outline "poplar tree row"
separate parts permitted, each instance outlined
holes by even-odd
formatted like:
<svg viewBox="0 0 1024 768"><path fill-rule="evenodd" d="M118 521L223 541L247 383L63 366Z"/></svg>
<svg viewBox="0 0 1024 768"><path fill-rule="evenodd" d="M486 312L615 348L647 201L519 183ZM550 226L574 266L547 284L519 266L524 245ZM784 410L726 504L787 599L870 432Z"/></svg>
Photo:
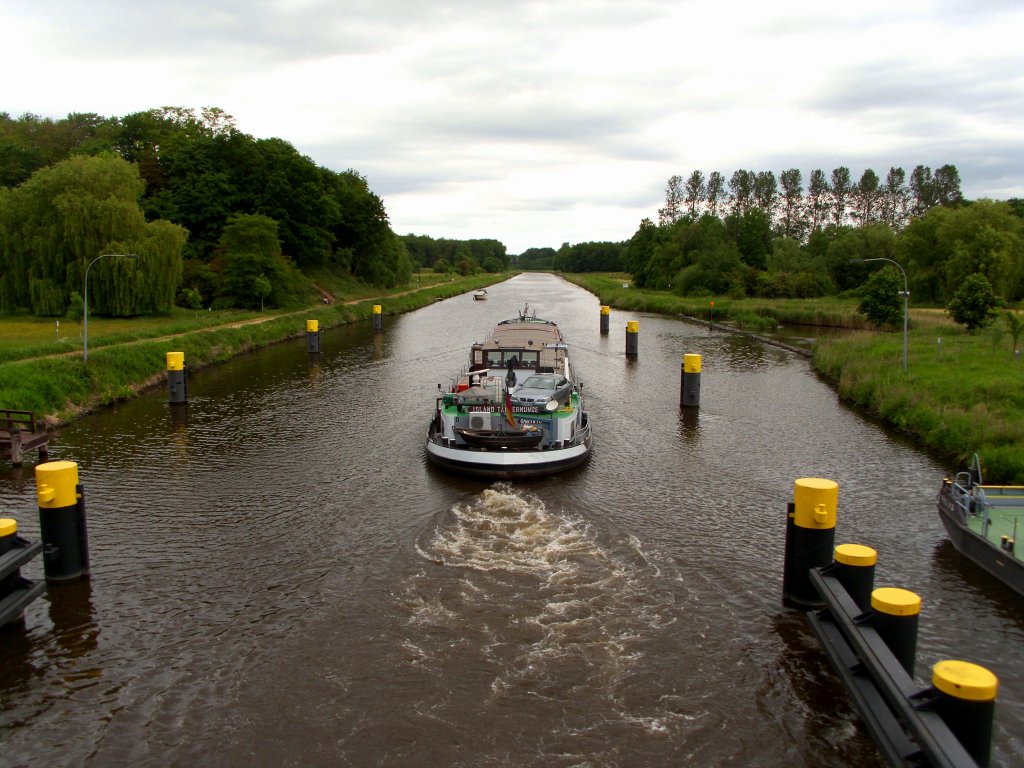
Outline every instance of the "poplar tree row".
<svg viewBox="0 0 1024 768"><path fill-rule="evenodd" d="M805 191L801 170L794 168L783 171L778 178L772 171L737 170L728 179L717 170L706 175L695 170L685 179L675 174L666 184L665 205L658 212L659 224L672 224L686 216L694 220L705 214L723 218L730 214L743 215L755 207L768 215L776 234L802 242L814 231L828 224L864 226L880 222L899 232L912 217L918 217L936 205L953 205L962 201L960 176L955 166L947 164L933 172L928 166L918 165L908 177L902 167L891 167L883 181L873 169L867 169L855 182L848 167L843 166L833 169L828 177L822 169L811 170Z"/></svg>

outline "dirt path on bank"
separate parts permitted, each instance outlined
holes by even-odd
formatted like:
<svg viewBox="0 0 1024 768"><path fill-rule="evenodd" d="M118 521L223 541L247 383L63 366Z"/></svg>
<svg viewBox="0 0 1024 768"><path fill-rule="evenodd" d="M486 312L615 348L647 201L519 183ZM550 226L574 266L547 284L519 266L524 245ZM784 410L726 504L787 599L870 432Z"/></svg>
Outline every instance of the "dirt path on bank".
<svg viewBox="0 0 1024 768"><path fill-rule="evenodd" d="M233 322L200 327L162 336L145 337L123 342L99 345L95 349L102 349L114 346L127 346L141 343L170 341L187 335L226 329L235 329L251 325L257 325L273 320L306 314L317 309L317 304L302 309L280 314L266 315ZM342 305L354 305L367 302L381 303L389 298L403 296L431 288L438 284L432 284L418 287L381 297L361 298L345 301ZM57 352L12 360L0 364L13 364L26 361L54 358L65 358L83 354L82 348L61 352ZM335 297L318 287L318 291L329 300L325 306L337 303Z"/></svg>

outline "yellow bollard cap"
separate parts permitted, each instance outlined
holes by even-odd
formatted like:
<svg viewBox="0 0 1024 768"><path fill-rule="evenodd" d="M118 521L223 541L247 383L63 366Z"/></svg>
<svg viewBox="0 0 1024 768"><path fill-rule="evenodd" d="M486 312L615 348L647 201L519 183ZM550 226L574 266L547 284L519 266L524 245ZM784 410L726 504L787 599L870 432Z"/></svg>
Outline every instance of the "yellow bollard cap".
<svg viewBox="0 0 1024 768"><path fill-rule="evenodd" d="M636 333L639 331L639 321L627 321L627 332Z"/></svg>
<svg viewBox="0 0 1024 768"><path fill-rule="evenodd" d="M184 352L166 352L166 358L167 370L176 371L183 370L184 364Z"/></svg>
<svg viewBox="0 0 1024 768"><path fill-rule="evenodd" d="M69 461L54 461L37 465L35 470L38 504L40 508L60 509L75 505L77 501L78 467L77 463Z"/></svg>
<svg viewBox="0 0 1024 768"><path fill-rule="evenodd" d="M683 359L683 370L687 373L701 373L701 361L702 359L700 354L684 354Z"/></svg>
<svg viewBox="0 0 1024 768"><path fill-rule="evenodd" d="M601 305L601 314L608 315L610 314L610 306L605 305Z"/></svg>
<svg viewBox="0 0 1024 768"><path fill-rule="evenodd" d="M306 328L307 332L313 333L318 332L318 320L314 319L308 319L306 323Z"/></svg>
<svg viewBox="0 0 1024 768"><path fill-rule="evenodd" d="M382 312L382 305L378 304L374 304L376 305L373 305L373 314L381 314Z"/></svg>
<svg viewBox="0 0 1024 768"><path fill-rule="evenodd" d="M921 605L921 598L915 593L905 589L890 587L884 587L873 590L871 598L871 607L878 612L894 616L912 616L920 613Z"/></svg>
<svg viewBox="0 0 1024 768"><path fill-rule="evenodd" d="M11 518L0 518L0 538L4 538L16 534L17 530L17 524L15 520Z"/></svg>
<svg viewBox="0 0 1024 768"><path fill-rule="evenodd" d="M877 552L873 548L857 544L840 544L835 549L835 561L846 565L855 566L874 566L877 562Z"/></svg>
<svg viewBox="0 0 1024 768"><path fill-rule="evenodd" d="M831 480L819 478L800 478L795 481L794 494L794 525L803 528L821 530L835 528L838 499L838 484Z"/></svg>
<svg viewBox="0 0 1024 768"><path fill-rule="evenodd" d="M989 670L974 663L958 660L943 660L933 665L932 685L937 689L955 698L972 701L992 701L996 699L998 688L998 678Z"/></svg>

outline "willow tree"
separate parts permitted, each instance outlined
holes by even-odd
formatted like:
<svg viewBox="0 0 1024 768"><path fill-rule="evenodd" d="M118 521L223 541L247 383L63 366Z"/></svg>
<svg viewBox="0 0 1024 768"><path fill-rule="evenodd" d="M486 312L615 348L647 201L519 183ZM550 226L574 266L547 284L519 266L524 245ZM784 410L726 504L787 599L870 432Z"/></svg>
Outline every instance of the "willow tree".
<svg viewBox="0 0 1024 768"><path fill-rule="evenodd" d="M5 257L11 276L7 290L11 306L29 307L38 315L62 315L73 291L81 293L87 268L98 256L105 254L133 254L135 259L102 259L90 272L90 309L101 315L130 316L146 311L170 309L181 272L181 250L187 234L181 227L162 221L147 223L139 204L143 185L136 167L113 154L94 157L78 156L39 171L7 196Z"/></svg>

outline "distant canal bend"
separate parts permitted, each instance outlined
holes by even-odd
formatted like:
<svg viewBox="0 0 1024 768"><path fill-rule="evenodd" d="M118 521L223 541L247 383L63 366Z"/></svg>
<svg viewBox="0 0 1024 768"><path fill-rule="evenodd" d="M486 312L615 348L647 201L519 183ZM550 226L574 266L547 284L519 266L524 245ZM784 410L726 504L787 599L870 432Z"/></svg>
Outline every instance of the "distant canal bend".
<svg viewBox="0 0 1024 768"><path fill-rule="evenodd" d="M366 324L324 332L319 359L311 359L301 338L192 375L187 409L171 409L162 390L67 426L51 441L51 458L77 461L88 501L93 580L55 589L28 608L24 626L0 632L0 763L6 766L650 766L883 766L801 616L780 603L785 507L797 477L822 476L840 483L838 540L868 544L879 551L878 584L911 588L923 597L917 676L941 658L964 658L990 667L1001 679L992 765L1024 765L1024 609L996 583L960 560L944 538L934 502L945 467L846 408L797 354L673 319L613 311L609 336L599 335L599 304L593 296L553 276L525 274L488 289L487 302L464 295L385 321L379 336ZM465 364L470 344L526 303L562 327L582 377L596 437L590 463L556 478L511 484L469 481L437 471L424 459L423 440L435 393ZM32 463L20 470L0 466L0 516L17 518L21 535L38 536ZM682 413L678 406L682 354L702 354L701 409ZM638 360L623 356L626 321L640 321ZM25 575L42 577L38 562Z"/></svg>

